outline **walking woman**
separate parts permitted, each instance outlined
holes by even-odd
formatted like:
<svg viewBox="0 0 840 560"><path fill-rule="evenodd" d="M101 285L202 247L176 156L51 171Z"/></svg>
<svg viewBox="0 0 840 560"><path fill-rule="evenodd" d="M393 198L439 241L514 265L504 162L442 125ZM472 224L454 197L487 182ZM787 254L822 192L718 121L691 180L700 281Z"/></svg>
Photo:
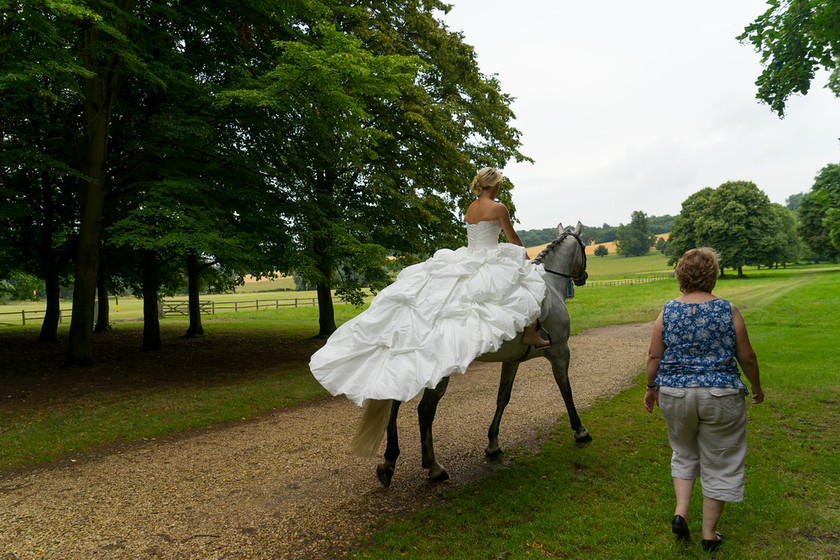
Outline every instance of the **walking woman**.
<svg viewBox="0 0 840 560"><path fill-rule="evenodd" d="M702 548L712 553L722 545L723 537L716 529L726 502L743 502L746 444L746 403L747 387L741 379L738 364L751 385L752 403L758 404L764 401L756 355L750 343L743 318L735 305L712 294L719 267L718 254L713 249L700 248L687 251L679 261L675 271L682 296L666 303L654 325L647 364L647 388L643 404L650 413L657 402L665 420L672 453L671 468L676 499L675 515L672 520L672 531L682 540L689 536L689 508L695 480L700 477L703 497L702 520Z"/></svg>

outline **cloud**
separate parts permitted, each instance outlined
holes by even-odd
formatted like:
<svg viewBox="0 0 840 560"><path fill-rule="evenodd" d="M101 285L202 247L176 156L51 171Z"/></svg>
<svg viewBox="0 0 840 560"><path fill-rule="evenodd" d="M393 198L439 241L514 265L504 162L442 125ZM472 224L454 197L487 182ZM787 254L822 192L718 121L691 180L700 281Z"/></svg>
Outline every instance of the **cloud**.
<svg viewBox="0 0 840 560"><path fill-rule="evenodd" d="M840 161L840 101L822 87L827 77L819 74L807 96L791 100L787 117L782 121L755 99L755 80L761 70L757 53L734 38L767 7L762 0L710 0L701 6L664 0L604 0L596 4L550 0L520 0L512 10L507 0L457 0L446 20L451 28L464 30L466 42L475 45L482 72L498 75L504 91L515 96L516 127L522 131L523 152L535 160L535 164L512 164L504 170L515 184L514 198L521 229L545 228L579 219L589 225L628 223L634 209L653 215L678 214L683 200L701 188L733 180L752 180L776 202L811 187L814 175L827 163Z"/></svg>

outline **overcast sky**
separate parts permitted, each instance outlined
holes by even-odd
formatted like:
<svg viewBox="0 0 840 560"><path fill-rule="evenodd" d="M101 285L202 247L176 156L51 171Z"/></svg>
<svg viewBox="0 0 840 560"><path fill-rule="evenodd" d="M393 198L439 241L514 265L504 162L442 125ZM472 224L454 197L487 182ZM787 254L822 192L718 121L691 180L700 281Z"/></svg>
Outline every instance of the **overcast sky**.
<svg viewBox="0 0 840 560"><path fill-rule="evenodd" d="M466 42L475 47L482 73L498 75L503 91L515 97L516 127L522 132L523 152L536 163L509 164L504 171L515 183L514 195L520 229L537 229L580 221L591 226L627 224L634 209L650 215L679 214L682 201L699 189L732 180L751 180L775 202L783 203L792 194L809 190L818 171L828 163L840 163L840 100L825 88L827 74L819 74L808 95L792 98L783 121L755 98L755 81L761 70L759 56L750 45L742 45L734 38L767 7L763 0L712 0L687 2L676 0L601 0L597 2L558 0L449 0L454 7L443 19L451 30L464 32Z"/></svg>

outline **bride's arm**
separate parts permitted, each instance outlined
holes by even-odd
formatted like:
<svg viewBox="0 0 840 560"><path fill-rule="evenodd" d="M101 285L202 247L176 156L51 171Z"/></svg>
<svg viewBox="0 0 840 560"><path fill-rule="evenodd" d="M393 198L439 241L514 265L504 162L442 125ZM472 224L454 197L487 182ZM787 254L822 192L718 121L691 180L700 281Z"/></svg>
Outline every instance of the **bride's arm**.
<svg viewBox="0 0 840 560"><path fill-rule="evenodd" d="M499 203L499 214L498 219L504 232L506 237L510 243L520 246L524 245L514 229L511 222L508 209L503 204Z"/></svg>

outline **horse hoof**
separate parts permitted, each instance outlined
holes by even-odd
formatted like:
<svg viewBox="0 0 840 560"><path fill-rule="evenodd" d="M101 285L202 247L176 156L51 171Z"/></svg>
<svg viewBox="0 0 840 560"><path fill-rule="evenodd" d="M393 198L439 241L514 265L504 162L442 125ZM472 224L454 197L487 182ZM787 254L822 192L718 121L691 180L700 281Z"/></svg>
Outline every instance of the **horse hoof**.
<svg viewBox="0 0 840 560"><path fill-rule="evenodd" d="M387 488L391 485L392 478L394 473L394 468L389 466L385 464L379 464L376 469L377 478L384 487Z"/></svg>
<svg viewBox="0 0 840 560"><path fill-rule="evenodd" d="M497 444L490 446L490 445L485 449L485 453L486 457L493 459L500 457L502 454L502 450L498 444Z"/></svg>
<svg viewBox="0 0 840 560"><path fill-rule="evenodd" d="M428 476L431 481L438 482L442 482L448 480L449 478L448 472L439 464L434 464L429 470Z"/></svg>
<svg viewBox="0 0 840 560"><path fill-rule="evenodd" d="M582 427L575 431L574 437L577 443L587 443L591 442L593 438L589 434L585 428Z"/></svg>

